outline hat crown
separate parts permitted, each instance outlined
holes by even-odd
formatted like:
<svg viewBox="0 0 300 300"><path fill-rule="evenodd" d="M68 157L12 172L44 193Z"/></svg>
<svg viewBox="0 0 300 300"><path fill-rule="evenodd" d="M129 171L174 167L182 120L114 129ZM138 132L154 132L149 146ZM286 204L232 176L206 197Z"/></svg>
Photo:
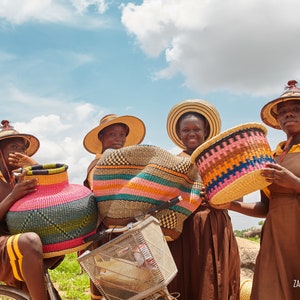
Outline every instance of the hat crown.
<svg viewBox="0 0 300 300"><path fill-rule="evenodd" d="M9 135L16 134L16 135L20 133L16 131L12 125L9 124L11 123L7 120L2 120L1 123L2 126L0 126L0 136L3 137L7 135Z"/></svg>
<svg viewBox="0 0 300 300"><path fill-rule="evenodd" d="M101 118L99 125L102 125L119 117L115 114L108 114Z"/></svg>
<svg viewBox="0 0 300 300"><path fill-rule="evenodd" d="M284 97L300 97L300 90L297 86L298 82L295 80L289 80L286 87L285 88L286 91L280 96L280 98Z"/></svg>

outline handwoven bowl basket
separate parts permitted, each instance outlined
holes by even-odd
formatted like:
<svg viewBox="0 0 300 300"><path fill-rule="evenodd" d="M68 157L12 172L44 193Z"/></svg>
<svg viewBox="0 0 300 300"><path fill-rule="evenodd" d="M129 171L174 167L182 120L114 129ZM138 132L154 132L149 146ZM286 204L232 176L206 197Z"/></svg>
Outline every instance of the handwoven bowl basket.
<svg viewBox="0 0 300 300"><path fill-rule="evenodd" d="M68 184L67 165L61 164L46 164L26 168L28 171L25 179L37 178L38 184L35 192L29 194L15 202L11 207L7 214L7 222L8 228L11 234L30 232L34 232L39 235L43 244L44 258L58 256L77 251L82 250L88 245L83 242L83 238L95 233L97 221L97 206L93 195L89 189L81 185L73 184Z"/></svg>
<svg viewBox="0 0 300 300"><path fill-rule="evenodd" d="M160 211L155 217L160 221L163 231L170 241L177 238L181 233L184 220L194 212L202 201L201 194L203 186L198 180L200 176L188 158L176 156L161 148L150 145L137 145L122 148L117 150L105 151L99 160L94 170L93 177L93 191L98 205L100 218L106 226L122 226L134 220L138 216L180 195L183 200L170 208Z"/></svg>
<svg viewBox="0 0 300 300"><path fill-rule="evenodd" d="M230 202L257 190L262 189L270 184L264 177L260 175L261 169L265 167L266 163L275 162L270 147L266 138L267 128L261 124L255 123L249 123L237 126L223 132L204 143L195 150L191 157L192 162L196 163L200 175L206 188L208 199L212 204L221 204Z"/></svg>

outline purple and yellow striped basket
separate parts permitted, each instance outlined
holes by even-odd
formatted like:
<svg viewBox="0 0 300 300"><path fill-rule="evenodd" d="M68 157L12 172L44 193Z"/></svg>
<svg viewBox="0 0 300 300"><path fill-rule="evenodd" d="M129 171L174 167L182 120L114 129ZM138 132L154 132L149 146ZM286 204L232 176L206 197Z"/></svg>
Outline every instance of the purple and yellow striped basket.
<svg viewBox="0 0 300 300"><path fill-rule="evenodd" d="M177 196L181 196L183 200L169 209L162 210L159 214L155 216L160 222L161 227L168 240L173 240L177 238L181 232L184 220L195 211L202 201L201 194L203 186L199 181L199 174L189 158L176 156L167 151L155 146L145 145L137 145L122 148L117 150L105 151L95 167L93 178L93 190L98 205L100 216L106 226L122 226L132 221L137 217L144 214L151 209Z"/></svg>
<svg viewBox="0 0 300 300"><path fill-rule="evenodd" d="M35 192L28 194L14 203L9 210L7 214L7 222L8 228L11 234L30 232L35 232L40 236L43 246L44 258L63 255L69 253L85 249L88 245L82 240L86 237L96 232L98 212L96 203L92 192L87 188L78 184L69 184L67 171L68 166L64 164L45 164L24 168L28 170L25 179L37 178L38 184Z"/></svg>
<svg viewBox="0 0 300 300"><path fill-rule="evenodd" d="M223 204L237 199L257 190L263 189L270 184L264 177L260 175L261 169L264 168L266 163L271 162L275 162L268 142L266 138L267 128L261 124L257 123L249 123L237 126L223 132L207 141L196 149L192 155L191 160L196 163L200 175L206 188L206 191L209 201L214 204Z"/></svg>

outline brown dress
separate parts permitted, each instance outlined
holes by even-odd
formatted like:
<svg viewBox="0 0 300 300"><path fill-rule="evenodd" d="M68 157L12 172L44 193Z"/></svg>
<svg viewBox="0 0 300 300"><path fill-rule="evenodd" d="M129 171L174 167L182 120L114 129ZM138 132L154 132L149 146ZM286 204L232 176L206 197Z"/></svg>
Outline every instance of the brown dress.
<svg viewBox="0 0 300 300"><path fill-rule="evenodd" d="M269 210L263 228L260 251L257 258L254 276L253 286L251 300L263 300L267 299L278 300L296 300L300 299L300 195L293 192L288 189L273 184L269 186L270 195ZM281 165L293 172L296 176L300 177L300 143L291 149L288 155L284 159Z"/></svg>
<svg viewBox="0 0 300 300"><path fill-rule="evenodd" d="M207 204L203 203L192 215L185 220L182 233L177 240L168 243L178 269L178 274L168 287L169 292L180 292L179 300L239 300L240 271L240 260L237 242L233 231L231 221L229 216L227 210L220 210L212 208Z"/></svg>

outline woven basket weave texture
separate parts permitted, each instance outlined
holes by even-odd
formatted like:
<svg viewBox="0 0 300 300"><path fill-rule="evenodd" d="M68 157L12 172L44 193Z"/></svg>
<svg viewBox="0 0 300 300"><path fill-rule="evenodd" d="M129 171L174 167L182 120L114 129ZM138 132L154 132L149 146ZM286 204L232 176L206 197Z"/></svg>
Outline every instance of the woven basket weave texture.
<svg viewBox="0 0 300 300"><path fill-rule="evenodd" d="M275 162L268 142L266 138L266 127L257 123L247 123L223 132L198 147L192 155L192 161L196 162L198 169L200 175L206 188L206 192L209 200L214 204L221 204L232 201L257 190L262 189L270 184L260 174L261 169L269 162Z"/></svg>
<svg viewBox="0 0 300 300"><path fill-rule="evenodd" d="M137 216L146 212L150 209L178 196L182 196L183 200L169 209L162 211L158 216L165 234L171 239L176 239L182 231L183 221L201 204L201 199L200 194L204 186L199 182L199 174L188 158L180 157L171 154L165 150L155 146L143 145L131 146L109 152L105 152L99 160L95 169L93 181L94 192L98 205L101 218L107 226L120 225L125 225Z"/></svg>
<svg viewBox="0 0 300 300"><path fill-rule="evenodd" d="M87 237L95 232L97 220L97 206L94 198L90 190L84 186L68 183L67 166L60 164L49 164L31 167L28 172L26 178L38 178L38 184L36 192L27 195L19 200L12 206L7 214L7 222L10 233L14 234L28 232L36 232L41 238L43 245L44 257L48 257L57 256L84 249L87 245L83 243L83 238Z"/></svg>

